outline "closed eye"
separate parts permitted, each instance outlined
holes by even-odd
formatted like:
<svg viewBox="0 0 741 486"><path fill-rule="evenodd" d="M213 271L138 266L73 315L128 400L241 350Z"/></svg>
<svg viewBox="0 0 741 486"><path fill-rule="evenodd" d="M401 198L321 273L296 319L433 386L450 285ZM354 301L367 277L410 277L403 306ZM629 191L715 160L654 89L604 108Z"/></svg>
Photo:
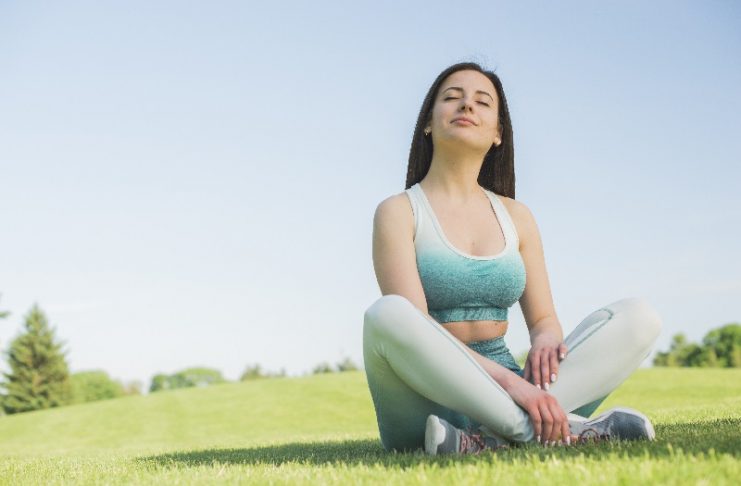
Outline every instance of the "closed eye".
<svg viewBox="0 0 741 486"><path fill-rule="evenodd" d="M488 107L491 106L487 103L482 101L478 101L478 103ZM452 99L459 99L456 97L447 97L443 100L446 101Z"/></svg>

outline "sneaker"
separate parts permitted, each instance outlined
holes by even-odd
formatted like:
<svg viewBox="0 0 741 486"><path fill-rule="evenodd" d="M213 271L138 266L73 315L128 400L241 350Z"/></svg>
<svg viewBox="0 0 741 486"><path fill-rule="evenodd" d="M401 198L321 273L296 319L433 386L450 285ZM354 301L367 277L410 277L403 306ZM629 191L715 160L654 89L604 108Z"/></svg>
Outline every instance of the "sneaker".
<svg viewBox="0 0 741 486"><path fill-rule="evenodd" d="M429 415L426 422L425 439L425 452L430 455L444 454L448 453L467 454L478 454L485 450L495 450L508 447L507 442L502 439L486 434L460 430L443 419L434 415Z"/></svg>
<svg viewBox="0 0 741 486"><path fill-rule="evenodd" d="M576 442L596 442L614 439L627 440L655 440L654 428L648 418L638 411L628 408L614 408L603 413L593 419L583 421L569 420L570 432L578 437Z"/></svg>

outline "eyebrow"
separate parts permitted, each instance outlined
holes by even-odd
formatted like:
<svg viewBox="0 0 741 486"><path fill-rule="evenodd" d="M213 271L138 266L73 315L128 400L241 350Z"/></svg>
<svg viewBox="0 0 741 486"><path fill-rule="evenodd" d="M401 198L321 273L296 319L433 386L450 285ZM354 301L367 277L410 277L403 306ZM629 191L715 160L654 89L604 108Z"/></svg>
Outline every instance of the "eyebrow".
<svg viewBox="0 0 741 486"><path fill-rule="evenodd" d="M477 90L476 93L479 94L483 94L489 96L492 100L493 101L494 99L488 92L480 90ZM453 89L458 90L462 92L464 91L462 88L458 87L449 87L444 90L443 93L448 90Z"/></svg>

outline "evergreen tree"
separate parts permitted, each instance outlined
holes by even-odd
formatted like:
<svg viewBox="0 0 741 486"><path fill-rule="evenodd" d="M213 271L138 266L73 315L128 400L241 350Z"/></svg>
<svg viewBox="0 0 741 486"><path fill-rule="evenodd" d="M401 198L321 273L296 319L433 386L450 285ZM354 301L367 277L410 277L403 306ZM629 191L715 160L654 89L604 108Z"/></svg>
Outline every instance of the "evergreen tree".
<svg viewBox="0 0 741 486"><path fill-rule="evenodd" d="M4 397L5 399L4 395L0 394L0 416L5 415L3 405ZM8 311L0 311L0 319L4 319L8 317L11 313Z"/></svg>
<svg viewBox="0 0 741 486"><path fill-rule="evenodd" d="M0 319L2 319L7 318L10 314L10 312L8 311L0 311ZM1 293L0 296L2 295Z"/></svg>
<svg viewBox="0 0 741 486"><path fill-rule="evenodd" d="M68 365L65 358L66 352L61 350L62 343L56 342L53 329L49 327L46 316L36 303L25 318L24 331L12 341L6 354L11 373L3 373L7 381L1 384L7 391L4 397L2 406L8 414L49 408L68 404L71 399L71 388Z"/></svg>

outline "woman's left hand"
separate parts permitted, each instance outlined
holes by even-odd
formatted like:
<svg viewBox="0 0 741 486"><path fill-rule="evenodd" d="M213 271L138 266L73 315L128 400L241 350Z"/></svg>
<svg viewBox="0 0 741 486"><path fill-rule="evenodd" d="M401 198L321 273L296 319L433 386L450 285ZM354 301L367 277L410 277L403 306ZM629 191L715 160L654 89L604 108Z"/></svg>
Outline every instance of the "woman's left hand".
<svg viewBox="0 0 741 486"><path fill-rule="evenodd" d="M567 346L556 336L549 332L543 332L535 337L525 363L523 378L531 382L539 388L549 391L549 384L556 381L558 374L559 362L565 358L568 351Z"/></svg>

